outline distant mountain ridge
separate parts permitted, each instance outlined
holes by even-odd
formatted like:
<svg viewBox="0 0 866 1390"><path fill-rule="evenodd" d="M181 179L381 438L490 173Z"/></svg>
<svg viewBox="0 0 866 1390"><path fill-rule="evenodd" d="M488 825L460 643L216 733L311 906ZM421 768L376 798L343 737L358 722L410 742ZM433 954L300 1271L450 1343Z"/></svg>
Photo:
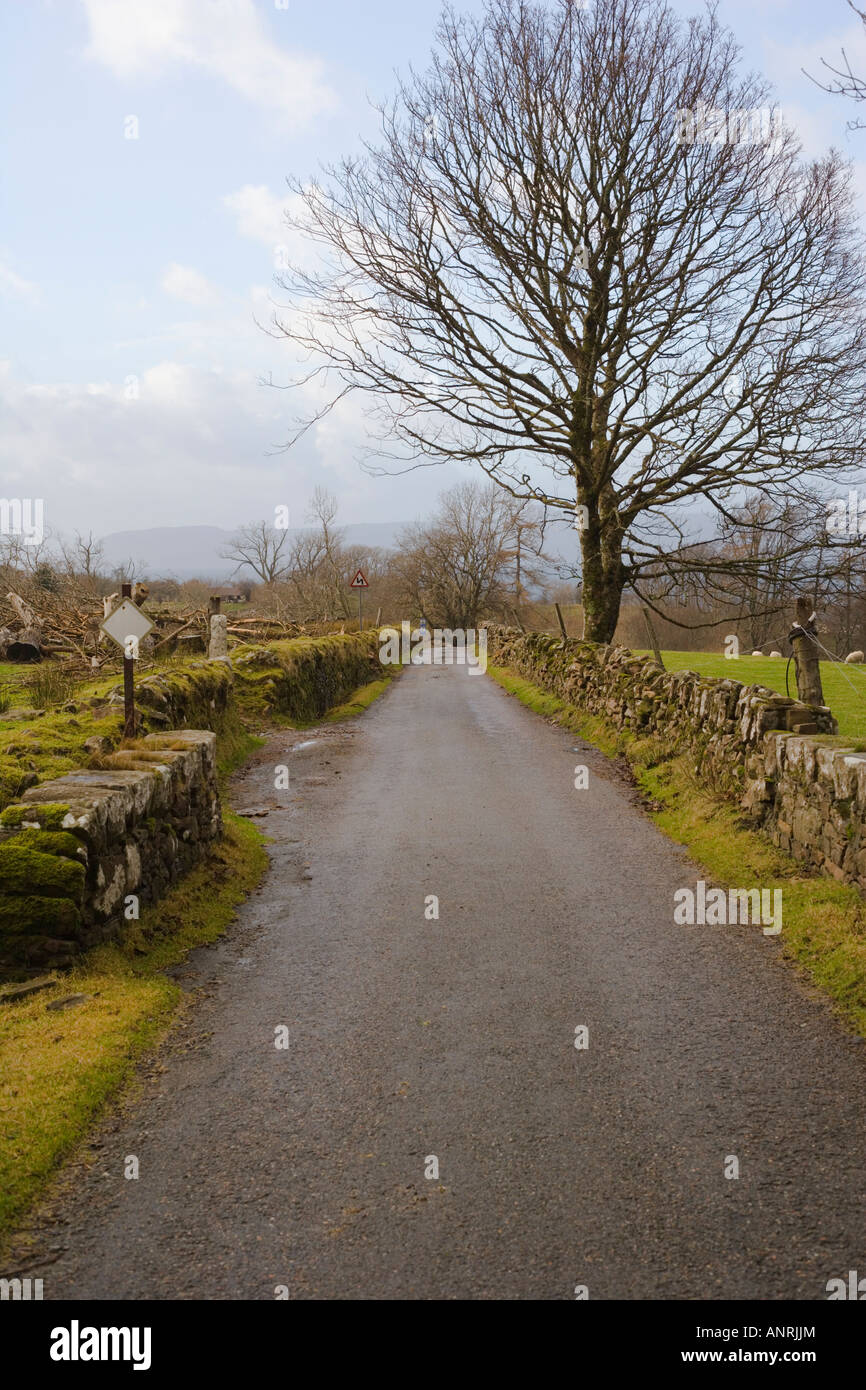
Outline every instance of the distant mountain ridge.
<svg viewBox="0 0 866 1390"><path fill-rule="evenodd" d="M232 562L221 557L220 552L229 545L233 531L215 526L190 526L160 527L111 533L102 538L106 566L112 569L130 560L141 563L136 572L149 579L175 578L181 581L194 578L221 584L232 578L253 577L251 572L238 571ZM401 522L358 522L339 527L348 545L387 549L395 547L398 535L406 524ZM577 553L577 536L570 528L550 526L546 537L545 550L552 558L574 560ZM312 528L289 528L293 536Z"/></svg>
<svg viewBox="0 0 866 1390"><path fill-rule="evenodd" d="M235 565L220 556L220 551L227 547L234 533L230 530L214 526L196 526L160 527L111 533L102 538L106 565L112 569L131 559L142 563L146 577L151 579L173 577L182 580L197 578L207 581L224 582L237 572ZM349 524L341 528L347 544L380 548L392 548L404 523L371 522ZM290 528L293 535L313 528Z"/></svg>

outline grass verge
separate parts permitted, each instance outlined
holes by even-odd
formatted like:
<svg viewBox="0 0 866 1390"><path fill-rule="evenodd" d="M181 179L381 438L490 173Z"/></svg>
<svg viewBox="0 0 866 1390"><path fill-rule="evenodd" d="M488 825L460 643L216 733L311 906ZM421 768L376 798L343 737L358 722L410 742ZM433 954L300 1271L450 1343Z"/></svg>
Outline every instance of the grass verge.
<svg viewBox="0 0 866 1390"><path fill-rule="evenodd" d="M401 671L402 666L389 667L385 676L362 685L354 691L346 702L336 706L326 714L320 722L325 723L335 723L360 714L385 692L391 682Z"/></svg>
<svg viewBox="0 0 866 1390"><path fill-rule="evenodd" d="M305 731L319 726L343 721L361 714L377 699L381 696L402 670L401 666L385 667L385 675L362 684L352 691L346 700L333 706L324 713L305 719L294 717L272 710L263 717L265 721L278 728Z"/></svg>
<svg viewBox="0 0 866 1390"><path fill-rule="evenodd" d="M182 991L164 972L196 947L216 940L230 924L236 909L263 877L268 862L263 835L248 821L224 809L224 837L203 862L183 878L171 893L129 925L122 941L91 950L81 964L57 977L54 985L29 999L0 1007L0 1127L5 1139L0 1154L0 1250L62 1161L84 1137L107 1104L133 1075L139 1060L163 1038L183 998ZM225 720L219 738L219 776L222 789L230 776L264 740L253 735L235 717ZM318 722L331 722L358 715L380 697L401 667L362 685ZM74 994L84 994L88 998L67 1010L49 1011L51 1002Z"/></svg>
<svg viewBox="0 0 866 1390"><path fill-rule="evenodd" d="M0 1154L0 1243L5 1239L63 1159L82 1139L107 1102L132 1075L139 1059L164 1035L182 997L179 987L162 971L183 959L192 948L216 940L231 922L237 906L261 880L268 862L261 835L250 823L226 811L224 837L210 855L157 904L145 910L122 941L92 950L80 965L63 974L52 987L28 999L0 1007L0 1121L4 1141ZM49 1011L50 1002L74 994L86 994L85 1001L66 1010Z"/></svg>
<svg viewBox="0 0 866 1390"><path fill-rule="evenodd" d="M773 845L766 835L748 827L735 806L717 800L698 783L687 757L671 757L657 738L638 739L616 729L600 717L584 713L509 670L488 665L488 673L504 689L532 709L588 741L609 756L625 756L637 782L655 809L649 812L662 831L689 851L708 881L723 887L782 888L783 930L780 941L784 954L830 997L841 1017L853 1030L866 1037L866 904L857 889L819 876L805 876L801 865Z"/></svg>

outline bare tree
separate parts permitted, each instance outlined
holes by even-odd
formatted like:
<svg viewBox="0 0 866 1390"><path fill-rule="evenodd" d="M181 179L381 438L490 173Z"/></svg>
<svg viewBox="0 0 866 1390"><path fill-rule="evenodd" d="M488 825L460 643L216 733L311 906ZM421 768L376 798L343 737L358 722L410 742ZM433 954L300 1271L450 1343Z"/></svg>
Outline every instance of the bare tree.
<svg viewBox="0 0 866 1390"><path fill-rule="evenodd" d="M328 611L322 595L321 577L324 555L322 539L319 532L301 530L292 540L283 581L289 593L291 611L301 620L316 616L322 616Z"/></svg>
<svg viewBox="0 0 866 1390"><path fill-rule="evenodd" d="M841 52L842 66L838 68L822 59L822 65L832 76L830 81L825 83L819 82L803 69L801 70L823 90L831 94L844 96L851 99L858 104L866 100L866 79L855 74L851 68L848 56L843 48ZM848 5L866 29L866 12L851 0L847 0ZM848 123L849 129L862 129L866 122L856 118Z"/></svg>
<svg viewBox="0 0 866 1390"><path fill-rule="evenodd" d="M543 509L524 502L512 506L509 513L508 528L510 534L505 556L514 566L514 595L515 605L518 609L525 598L530 587L538 588L548 576L553 563L543 550L545 521Z"/></svg>
<svg viewBox="0 0 866 1390"><path fill-rule="evenodd" d="M417 523L401 533L394 565L403 599L434 626L469 629L477 625L479 618L504 613L510 596L509 569L513 562L518 514L509 497L490 483L483 487L468 481L443 494L434 518L426 525Z"/></svg>
<svg viewBox="0 0 866 1390"><path fill-rule="evenodd" d="M334 524L338 510L338 500L323 487L317 487L312 495L307 520L318 524L293 533L280 577L282 599L287 611L300 620L340 618L351 619L355 606L349 585L357 568L365 568L371 584L379 583L387 570L387 559L368 547L346 547L343 530Z"/></svg>
<svg viewBox="0 0 866 1390"><path fill-rule="evenodd" d="M0 533L0 568L12 571L18 571L31 576L45 566L53 564L56 560L56 537L50 528L45 528L42 533L28 538L21 532Z"/></svg>
<svg viewBox="0 0 866 1390"><path fill-rule="evenodd" d="M309 519L319 521L318 534L323 560L322 564L330 594L332 608L345 617L349 617L350 609L347 585L351 576L346 577L343 547L344 533L333 525L338 509L337 499L324 488L318 486L314 491L309 510Z"/></svg>
<svg viewBox="0 0 866 1390"><path fill-rule="evenodd" d="M26 566L25 557L25 542L23 536L15 533L0 533L0 570L5 572L4 584L9 577Z"/></svg>
<svg viewBox="0 0 866 1390"><path fill-rule="evenodd" d="M88 583L88 587L93 588L101 577L104 560L104 549L102 541L94 537L91 530L86 537L76 531L73 543L61 542L59 548L66 574L71 581L82 575Z"/></svg>
<svg viewBox="0 0 866 1390"><path fill-rule="evenodd" d="M323 267L283 278L283 287L315 312L275 321L275 330L306 348L329 386L330 405L353 389L369 393L379 419L378 454L410 468L424 462L473 461L515 499L534 499L579 526L587 638L611 639L624 590L691 551L687 525L697 503L708 503L723 518L750 493L791 496L809 475L853 465L862 455L866 346L863 316L864 271L856 249L850 171L836 152L804 165L794 133L780 128L742 139L770 98L763 82L739 75L736 43L712 10L684 25L662 0L598 0L589 11L576 1L488 0L481 19L443 13L431 68L401 85L393 104L381 110L382 140L308 185L294 184L304 209L294 224L322 248Z"/></svg>
<svg viewBox="0 0 866 1390"><path fill-rule="evenodd" d="M75 545L73 553L79 570L89 579L96 578L100 575L101 568L104 562L104 547L102 541L94 538L90 530L86 538L78 532L75 533Z"/></svg>
<svg viewBox="0 0 866 1390"><path fill-rule="evenodd" d="M277 530L268 526L267 522L263 520L243 525L237 530L229 543L219 553L222 558L236 562L235 572L246 566L253 571L263 584L274 584L286 571L289 563L288 555L284 555L289 535L288 529Z"/></svg>
<svg viewBox="0 0 866 1390"><path fill-rule="evenodd" d="M143 558L128 556L125 560L114 566L112 572L112 578L115 583L135 583L143 578L147 569L147 565Z"/></svg>

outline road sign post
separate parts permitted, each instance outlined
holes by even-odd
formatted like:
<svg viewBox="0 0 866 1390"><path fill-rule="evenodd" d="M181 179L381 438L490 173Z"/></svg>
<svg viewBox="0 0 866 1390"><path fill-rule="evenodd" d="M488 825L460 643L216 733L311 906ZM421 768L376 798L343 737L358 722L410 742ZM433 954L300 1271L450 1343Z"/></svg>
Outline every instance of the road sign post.
<svg viewBox="0 0 866 1390"><path fill-rule="evenodd" d="M100 628L123 649L124 701L124 738L133 738L135 734L134 682L134 663L138 655L140 641L152 630L153 624L132 601L132 587L130 583L122 583L122 603L106 617Z"/></svg>
<svg viewBox="0 0 866 1390"><path fill-rule="evenodd" d="M123 660L124 690L124 738L133 739L135 735L134 675L134 667L132 655L127 654L128 649L125 644ZM122 598L131 600L132 590L131 583L122 583Z"/></svg>
<svg viewBox="0 0 866 1390"><path fill-rule="evenodd" d="M359 569L351 582L350 587L358 590L359 608L359 632L363 630L362 603L362 597L364 589L369 587L368 583L361 569Z"/></svg>
<svg viewBox="0 0 866 1390"><path fill-rule="evenodd" d="M124 739L131 739L135 738L135 716L134 693L133 662L131 658L124 657Z"/></svg>

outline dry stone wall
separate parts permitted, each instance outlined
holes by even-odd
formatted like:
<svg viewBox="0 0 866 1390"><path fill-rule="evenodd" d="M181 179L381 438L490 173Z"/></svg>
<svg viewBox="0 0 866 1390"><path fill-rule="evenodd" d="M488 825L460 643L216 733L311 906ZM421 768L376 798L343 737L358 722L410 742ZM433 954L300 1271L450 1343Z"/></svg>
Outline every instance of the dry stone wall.
<svg viewBox="0 0 866 1390"><path fill-rule="evenodd" d="M132 898L138 909L160 898L203 854L222 829L216 775L216 741L275 715L311 722L382 671L375 632L296 639L234 648L229 659L191 662L150 673L135 684L140 729L151 732L133 746L121 746L121 687L83 702L72 702L50 715L32 710L0 762L0 974L70 964L89 946L118 936L131 919ZM53 755L82 764L76 770L41 781L39 761Z"/></svg>
<svg viewBox="0 0 866 1390"><path fill-rule="evenodd" d="M0 959L1 969L69 965L87 947L117 937L143 906L156 901L201 858L222 830L216 767L216 735L212 731L185 729L147 736L133 756L137 766L104 770L83 769L27 789L19 802L0 812Z"/></svg>

